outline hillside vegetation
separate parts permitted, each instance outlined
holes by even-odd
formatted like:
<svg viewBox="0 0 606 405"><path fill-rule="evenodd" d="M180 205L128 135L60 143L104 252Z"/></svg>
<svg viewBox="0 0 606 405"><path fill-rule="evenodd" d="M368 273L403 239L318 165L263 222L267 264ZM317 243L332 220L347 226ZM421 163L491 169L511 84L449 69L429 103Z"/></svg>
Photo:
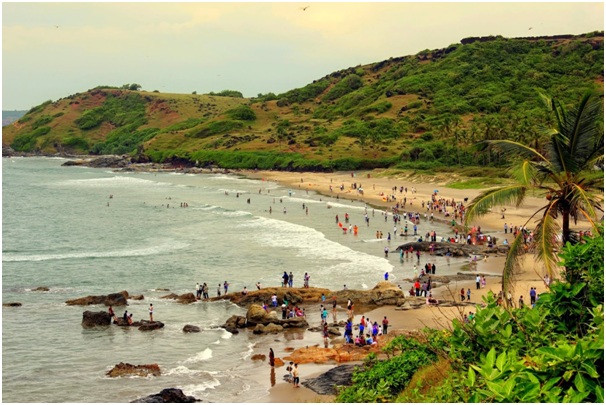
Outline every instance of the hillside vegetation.
<svg viewBox="0 0 606 405"><path fill-rule="evenodd" d="M468 38L444 48L334 72L307 85L278 95L270 93L248 99L236 90L200 95L172 94L140 90L140 85L132 84L120 87L102 86L34 107L18 121L3 129L3 145L20 152L82 154L131 154L136 161L179 162L183 164L216 165L227 168L247 168L297 170L346 170L382 167L427 169L458 166L500 166L505 163L499 154L489 151L475 151L471 146L480 140L511 139L537 146L552 117L540 98L541 93L553 96L567 104L574 104L588 88L603 93L603 32L582 35L507 39L502 37Z"/></svg>
<svg viewBox="0 0 606 405"><path fill-rule="evenodd" d="M460 319L453 320L451 328L442 330L427 329L417 338L398 336L381 350L389 358L381 361L373 354L353 373L352 386L341 389L335 402L478 403L490 402L511 403L604 403L604 244L603 223L598 236L584 238L583 242L575 245L567 244L560 255L565 268L561 281L552 282L547 293L540 294L535 306L509 307L499 303L500 299L489 292L482 307L478 306L476 313L471 320L462 314Z"/></svg>

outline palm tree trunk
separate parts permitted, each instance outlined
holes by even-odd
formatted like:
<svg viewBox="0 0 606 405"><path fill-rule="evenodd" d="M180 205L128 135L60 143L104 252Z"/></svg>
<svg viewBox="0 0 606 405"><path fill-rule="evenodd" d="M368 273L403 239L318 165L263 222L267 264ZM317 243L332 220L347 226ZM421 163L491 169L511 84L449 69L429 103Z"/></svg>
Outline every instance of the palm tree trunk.
<svg viewBox="0 0 606 405"><path fill-rule="evenodd" d="M568 210L564 210L562 214L562 245L564 246L569 240L572 244L572 242L570 239L570 214Z"/></svg>

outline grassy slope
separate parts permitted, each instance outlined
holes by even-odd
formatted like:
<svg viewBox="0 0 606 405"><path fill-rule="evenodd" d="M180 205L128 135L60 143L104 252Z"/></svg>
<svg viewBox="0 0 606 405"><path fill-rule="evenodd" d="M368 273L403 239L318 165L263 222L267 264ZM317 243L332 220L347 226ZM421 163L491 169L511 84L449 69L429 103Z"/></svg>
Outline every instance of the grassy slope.
<svg viewBox="0 0 606 405"><path fill-rule="evenodd" d="M537 94L533 86L548 82L547 90L557 91L567 102L589 86L603 90L603 66L600 74L576 71L577 77L554 71L554 61L566 57L588 66L603 53L603 34L591 37L583 36L545 41L512 40L451 46L445 50L424 51L414 56L403 57L333 73L321 79L331 82L322 93L297 102L283 103L290 93L306 89L295 89L268 101L216 96L161 93L112 89L95 89L61 99L27 115L12 125L3 129L3 145L10 145L20 135L31 133L34 123L42 117L59 115L46 124L51 131L35 140L35 148L44 153L77 151L63 145L68 137L84 138L90 147L104 140L116 126L107 121L92 129L82 130L73 122L87 110L103 105L109 93L120 98L129 93L137 93L145 99L146 123L137 129L158 128L158 133L142 144L147 152L174 150L190 153L199 150L281 151L298 153L308 159L331 160L343 157L373 159L396 157L412 145L424 146L424 139L440 139L448 145L453 144L441 121L446 116L460 116L459 130L473 132L474 122L493 113L502 115L540 109L538 98L527 94ZM241 104L249 104L258 118L253 122L244 122L243 127L199 138L187 136L193 132L198 132L213 122L229 119L225 112ZM385 118L397 127L398 136L384 136L363 145L358 135L350 136L342 128L346 122L363 123ZM343 78L354 73L360 77L362 86L342 96L330 99L330 95ZM276 126L280 120L287 120L286 139L278 141ZM519 93L524 93L517 102L498 99L499 93L511 90L510 99ZM192 118L199 119L198 125L173 129L169 127ZM385 111L369 111L371 107L389 102L392 106ZM334 143L322 144L322 136L334 135ZM516 64L520 70L514 72L504 61ZM468 132L461 142L472 142ZM508 48L514 49L508 54L499 53ZM493 105L481 104L488 99ZM522 83L525 88L515 88Z"/></svg>

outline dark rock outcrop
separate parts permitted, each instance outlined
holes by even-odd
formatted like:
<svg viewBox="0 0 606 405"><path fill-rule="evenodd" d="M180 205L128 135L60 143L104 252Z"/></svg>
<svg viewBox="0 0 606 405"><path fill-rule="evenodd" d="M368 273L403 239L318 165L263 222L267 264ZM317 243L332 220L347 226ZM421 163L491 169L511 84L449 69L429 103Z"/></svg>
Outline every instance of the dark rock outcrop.
<svg viewBox="0 0 606 405"><path fill-rule="evenodd" d="M10 302L8 303L3 303L3 307L18 307L22 306L22 303L16 302Z"/></svg>
<svg viewBox="0 0 606 405"><path fill-rule="evenodd" d="M32 290L33 291L39 291L46 292L50 291L50 288L49 287L41 286L39 287L38 287Z"/></svg>
<svg viewBox="0 0 606 405"><path fill-rule="evenodd" d="M165 296L159 297L162 299L173 299L180 303L185 304L189 304L197 301L195 295L192 293L188 293L180 295L179 295L172 293Z"/></svg>
<svg viewBox="0 0 606 405"><path fill-rule="evenodd" d="M331 369L328 371L315 378L308 378L301 384L321 395L338 395L335 386L350 386L352 383L352 377L355 366L353 365L342 365Z"/></svg>
<svg viewBox="0 0 606 405"><path fill-rule="evenodd" d="M151 395L130 402L133 403L188 403L199 402L201 401L192 396L186 396L180 389L172 388L166 388L168 389L163 389L160 393Z"/></svg>
<svg viewBox="0 0 606 405"><path fill-rule="evenodd" d="M226 321L224 325L220 326L229 332L233 334L238 334L239 332L238 328L245 328L246 326L246 317L235 315L233 315Z"/></svg>
<svg viewBox="0 0 606 405"><path fill-rule="evenodd" d="M468 257L471 255L506 254L509 249L509 245L493 245L491 248L486 245L473 245L442 242L410 242L399 246L394 250L398 252L402 249L410 249L411 247L415 250L424 251L429 251L432 243L434 246L434 254L437 256L445 256L449 250L453 257Z"/></svg>
<svg viewBox="0 0 606 405"><path fill-rule="evenodd" d="M129 299L136 300L141 301L139 300L144 300L144 295L140 294L142 295L137 295L129 296Z"/></svg>
<svg viewBox="0 0 606 405"><path fill-rule="evenodd" d="M143 331L149 331L159 329L164 327L164 323L157 321L152 322L148 321L143 321L142 319L141 324L138 328L138 330Z"/></svg>
<svg viewBox="0 0 606 405"><path fill-rule="evenodd" d="M194 325L190 325L188 324L184 326L183 331L183 332L188 333L196 333L201 331L200 327Z"/></svg>
<svg viewBox="0 0 606 405"><path fill-rule="evenodd" d="M111 370L106 373L107 376L112 377L134 376L138 376L145 377L149 375L157 376L161 376L161 371L158 364L135 365L121 362L115 366Z"/></svg>
<svg viewBox="0 0 606 405"><path fill-rule="evenodd" d="M107 306L126 306L129 295L127 291L123 291L119 293L115 293L107 295L95 296L89 296L66 301L66 305L98 305L103 304Z"/></svg>
<svg viewBox="0 0 606 405"><path fill-rule="evenodd" d="M94 312L90 311L84 311L83 313L82 326L84 327L107 326L111 324L112 319L109 313L105 311Z"/></svg>
<svg viewBox="0 0 606 405"><path fill-rule="evenodd" d="M115 325L123 327L138 327L142 325L142 322L140 321L135 321L131 324L129 324L127 320L126 320L122 317L118 317L114 322Z"/></svg>

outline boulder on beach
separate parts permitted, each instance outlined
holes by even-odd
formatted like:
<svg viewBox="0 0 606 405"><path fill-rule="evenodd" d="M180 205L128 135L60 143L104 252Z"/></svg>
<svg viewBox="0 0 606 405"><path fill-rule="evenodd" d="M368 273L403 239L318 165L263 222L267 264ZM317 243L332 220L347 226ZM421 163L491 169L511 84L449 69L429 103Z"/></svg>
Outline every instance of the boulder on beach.
<svg viewBox="0 0 606 405"><path fill-rule="evenodd" d="M281 358L276 357L274 360L274 367L280 367L284 366L285 363L284 362Z"/></svg>
<svg viewBox="0 0 606 405"><path fill-rule="evenodd" d="M262 354L253 354L255 355L251 356L251 360L256 361L265 361L266 359L266 355Z"/></svg>
<svg viewBox="0 0 606 405"><path fill-rule="evenodd" d="M140 294L141 295L137 295L129 296L129 299L136 300L141 301L139 300L144 300L144 295Z"/></svg>
<svg viewBox="0 0 606 405"><path fill-rule="evenodd" d="M159 329L164 327L164 323L157 321L152 322L143 320L142 319L141 324L138 328L138 330L143 331L149 331Z"/></svg>
<svg viewBox="0 0 606 405"><path fill-rule="evenodd" d="M190 325L188 324L184 326L183 331L183 332L188 333L196 333L201 331L200 327L194 325Z"/></svg>
<svg viewBox="0 0 606 405"><path fill-rule="evenodd" d="M325 363L329 361L335 361L339 363L354 361L362 361L372 352L379 353L380 349L378 345L368 345L359 347L352 344L334 344L332 348L319 347L318 345L300 348L289 354L284 359L300 364L311 363Z"/></svg>
<svg viewBox="0 0 606 405"><path fill-rule="evenodd" d="M247 322L246 317L243 316L233 315L225 322L225 324L221 326L223 328L229 332L235 334L239 333L238 329L240 328L244 328L247 326Z"/></svg>
<svg viewBox="0 0 606 405"><path fill-rule="evenodd" d="M10 302L8 303L3 303L3 307L18 307L22 306L22 303L18 302Z"/></svg>
<svg viewBox="0 0 606 405"><path fill-rule="evenodd" d="M269 313L264 310L260 305L256 304L251 304L247 312L246 317L249 326L253 326L259 324L265 325L278 320L277 314L273 311Z"/></svg>
<svg viewBox="0 0 606 405"><path fill-rule="evenodd" d="M108 376L113 377L136 376L147 377L148 375L159 376L161 375L161 370L157 364L134 365L127 363L121 362L115 366L109 371L105 374Z"/></svg>
<svg viewBox="0 0 606 405"><path fill-rule="evenodd" d="M276 334L284 330L284 329L281 325L277 325L273 323L267 324L269 325L264 326L263 331L266 334Z"/></svg>
<svg viewBox="0 0 606 405"><path fill-rule="evenodd" d="M199 400L192 396L186 396L180 389L172 388L164 389L160 392L161 393L150 395L130 402L133 403L183 403L204 402Z"/></svg>
<svg viewBox="0 0 606 405"><path fill-rule="evenodd" d="M338 302L345 302L350 298L356 305L382 306L383 305L401 305L404 301L404 295L401 289L396 285L390 282L383 281L378 283L372 290L342 290L338 291L333 294L337 299Z"/></svg>
<svg viewBox="0 0 606 405"><path fill-rule="evenodd" d="M106 326L111 324L112 319L109 313L105 311L94 312L90 311L84 311L83 313L82 326L85 327Z"/></svg>
<svg viewBox="0 0 606 405"><path fill-rule="evenodd" d="M89 296L66 301L66 305L100 305L102 304L108 306L126 306L129 295L127 291L121 291L123 292L105 295L97 296Z"/></svg>
<svg viewBox="0 0 606 405"><path fill-rule="evenodd" d="M350 386L352 383L352 376L356 365L341 365L331 369L315 378L308 378L301 384L320 395L337 395L338 393L336 387L339 386Z"/></svg>
<svg viewBox="0 0 606 405"><path fill-rule="evenodd" d="M298 317L286 319L279 319L275 311L267 312L258 304L251 304L246 314L247 326L265 325L266 326L270 324L278 325L284 328L307 328L309 325L304 317Z"/></svg>

